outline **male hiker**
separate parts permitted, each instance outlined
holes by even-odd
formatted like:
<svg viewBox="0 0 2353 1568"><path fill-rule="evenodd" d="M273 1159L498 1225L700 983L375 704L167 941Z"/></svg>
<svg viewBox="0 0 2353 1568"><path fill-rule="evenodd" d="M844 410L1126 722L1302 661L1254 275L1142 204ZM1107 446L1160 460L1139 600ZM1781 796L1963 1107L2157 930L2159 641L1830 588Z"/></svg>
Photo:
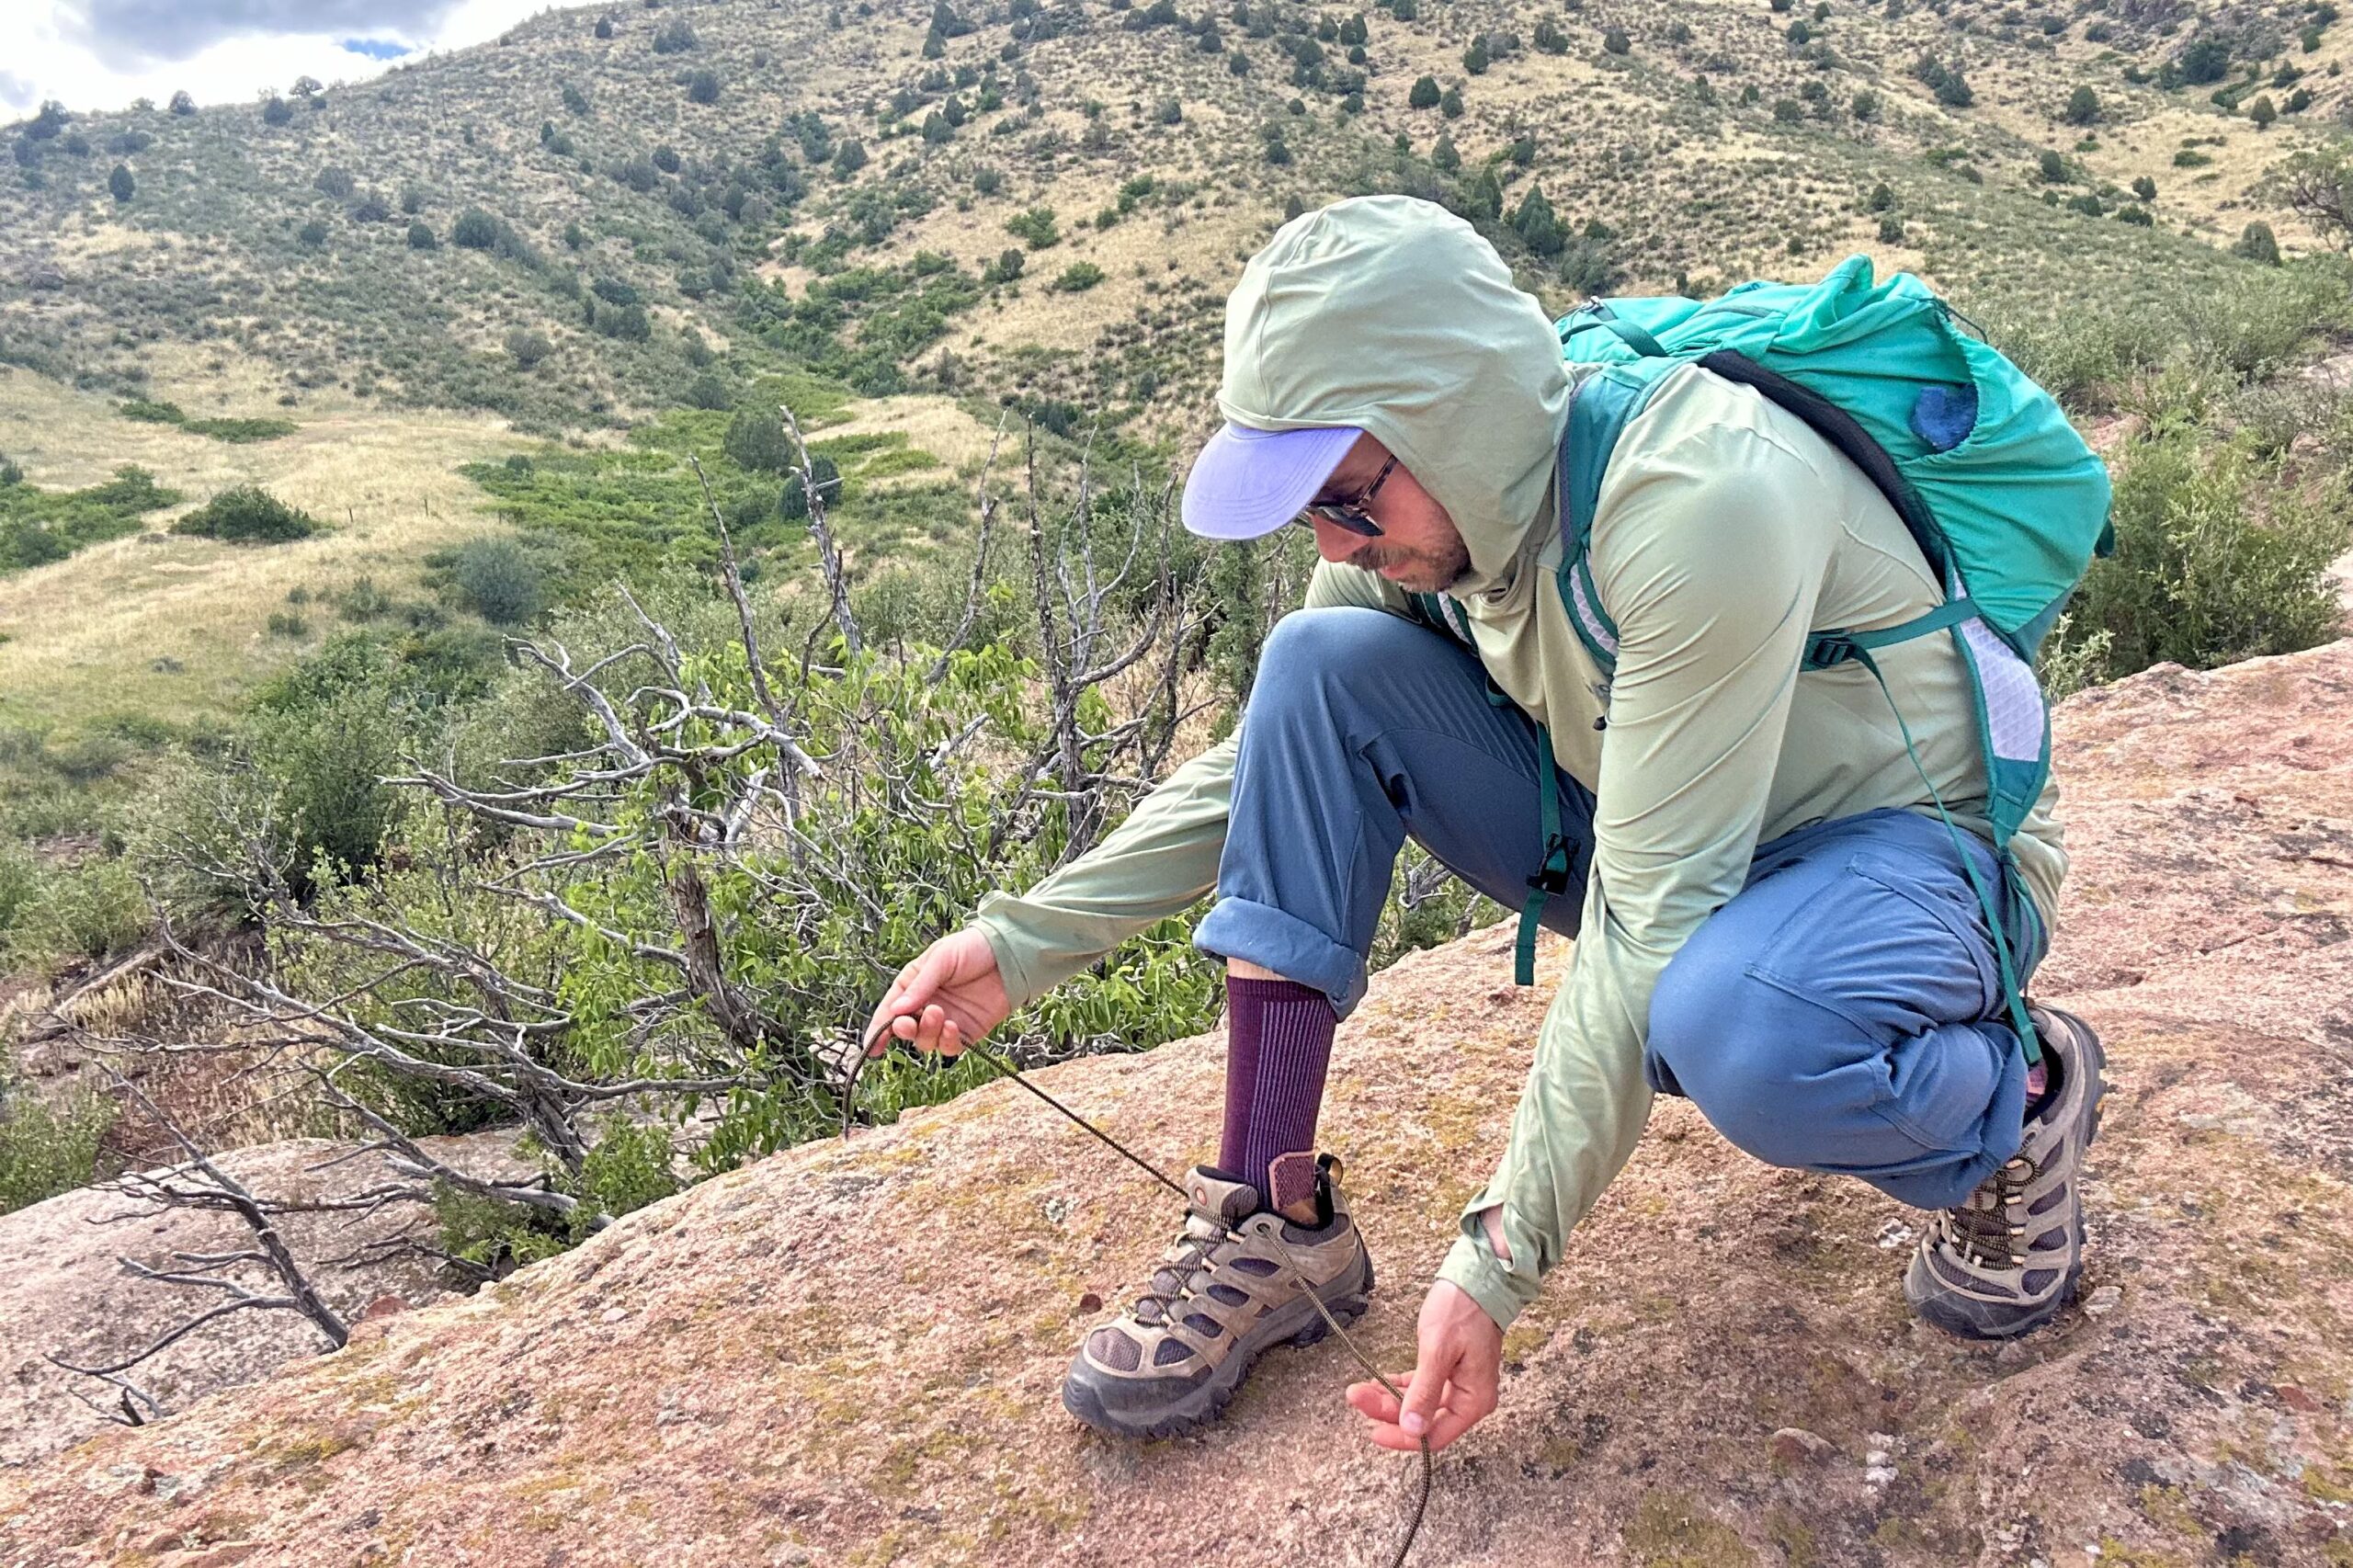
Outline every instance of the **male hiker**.
<svg viewBox="0 0 2353 1568"><path fill-rule="evenodd" d="M1537 875L1540 923L1578 938L1568 977L1547 1016L1505 1151L1420 1311L1417 1362L1403 1405L1370 1382L1348 1393L1381 1446L1446 1445L1495 1407L1502 1334L1638 1141L1654 1091L1686 1094L1733 1143L1774 1165L1849 1175L1935 1215L1904 1278L1907 1298L1931 1324L1973 1336L2017 1335L2052 1318L2071 1297L2083 1247L2079 1171L2098 1097L2099 1045L2079 1020L2036 1008L2037 1062L2005 1011L2005 971L2040 958L2065 863L2050 787L2035 774L2006 872L1983 834L1988 790L1971 663L1941 631L1802 674L1812 633L1892 628L1937 609L1946 595L1884 494L1804 419L1706 368L1677 365L1619 434L1591 516L1587 587L1607 608L1614 665L1605 669L1555 579L1572 380L1556 332L1474 230L1427 202L1377 197L1344 201L1286 224L1247 266L1228 306L1219 432L1189 472L1182 517L1197 535L1240 540L1306 522L1322 556L1301 608L1272 631L1237 736L1184 765L1095 850L1019 896L1001 892L904 970L875 1015L901 1041L952 1052L1151 922L1216 892L1195 943L1227 960L1230 1040L1219 1161L1190 1173L1183 1233L1128 1311L1086 1335L1064 1385L1069 1410L1105 1432L1161 1437L1212 1420L1264 1347L1321 1334L1306 1288L1342 1315L1363 1310L1370 1260L1313 1140L1335 1026L1358 1001L1394 858L1408 835L1490 897L1519 906ZM1982 887L2021 881L1997 940Z"/></svg>

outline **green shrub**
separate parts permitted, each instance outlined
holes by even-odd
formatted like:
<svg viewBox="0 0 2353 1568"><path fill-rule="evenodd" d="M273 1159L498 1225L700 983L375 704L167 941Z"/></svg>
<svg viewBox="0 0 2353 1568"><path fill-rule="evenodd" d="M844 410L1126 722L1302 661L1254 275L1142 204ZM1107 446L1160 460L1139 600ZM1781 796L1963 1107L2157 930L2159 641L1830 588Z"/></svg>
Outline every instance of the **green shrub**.
<svg viewBox="0 0 2353 1568"><path fill-rule="evenodd" d="M669 1137L659 1125L642 1126L619 1114L604 1119L576 1176L528 1135L517 1144L523 1157L541 1160L551 1188L576 1199L580 1205L568 1218L549 1210L483 1198L436 1182L433 1199L443 1249L498 1278L525 1265L553 1256L587 1239L599 1217L617 1218L681 1191Z"/></svg>
<svg viewBox="0 0 2353 1568"><path fill-rule="evenodd" d="M6 936L6 953L12 963L46 970L75 961L102 960L131 950L149 930L149 907L131 867L123 858L96 857L72 868L51 868L42 873L32 894L17 910Z"/></svg>
<svg viewBox="0 0 2353 1568"><path fill-rule="evenodd" d="M2093 564L2052 646L2060 675L2079 682L2117 679L2165 660L2200 668L2311 647L2337 634L2342 616L2327 566L2347 546L2343 476L2333 478L2317 497L2281 482L2276 462L2258 458L2245 438L2224 438L2200 424L2174 421L2160 408L2160 426L2127 449L2115 469L2117 553Z"/></svg>
<svg viewBox="0 0 2353 1568"><path fill-rule="evenodd" d="M458 218L451 231L451 243L462 248L488 251L498 244L501 225L494 217L479 208L469 208Z"/></svg>
<svg viewBox="0 0 2353 1568"><path fill-rule="evenodd" d="M651 318L644 306L637 303L617 306L597 301L591 303L590 319L591 329L604 336L627 341L646 342L653 336Z"/></svg>
<svg viewBox="0 0 2353 1568"><path fill-rule="evenodd" d="M95 1179L97 1153L113 1119L112 1107L95 1096L81 1096L54 1109L21 1089L0 1085L0 1213L11 1212L89 1184Z"/></svg>
<svg viewBox="0 0 2353 1568"><path fill-rule="evenodd" d="M1091 289L1102 282L1106 275L1101 267L1093 263L1082 261L1071 265L1058 277L1051 287L1055 291L1074 293Z"/></svg>
<svg viewBox="0 0 2353 1568"><path fill-rule="evenodd" d="M275 543L304 539L317 531L319 524L307 514L280 501L256 486L245 485L219 493L202 507L177 519L170 530L176 534L203 537L232 542Z"/></svg>
<svg viewBox="0 0 2353 1568"><path fill-rule="evenodd" d="M778 415L765 410L746 409L737 413L729 423L722 448L729 459L741 468L752 472L781 474L794 464L795 452Z"/></svg>
<svg viewBox="0 0 2353 1568"><path fill-rule="evenodd" d="M1957 63L1949 63L1931 54L1922 54L1912 66L1912 74L1930 89L1939 103L1949 108L1966 108L1973 104L1973 91Z"/></svg>
<svg viewBox="0 0 2353 1568"><path fill-rule="evenodd" d="M512 626L529 622L540 613L548 598L545 574L537 561L516 540L493 536L468 540L455 551L449 578L468 608L496 625Z"/></svg>
<svg viewBox="0 0 2353 1568"><path fill-rule="evenodd" d="M232 444L245 444L278 438L295 432L300 427L293 422L282 418L208 418L185 420L183 427L191 432Z"/></svg>
<svg viewBox="0 0 2353 1568"><path fill-rule="evenodd" d="M531 328L519 326L509 329L504 339L505 350L517 369L526 371L533 369L554 351L554 346L545 334Z"/></svg>
<svg viewBox="0 0 2353 1568"><path fill-rule="evenodd" d="M2233 254L2265 266L2275 267L2280 265L2280 254L2274 233L2268 223L2257 221L2247 223L2232 248Z"/></svg>
<svg viewBox="0 0 2353 1568"><path fill-rule="evenodd" d="M2204 85L2222 81L2229 72L2231 62L2231 49L2226 40L2211 35L2198 37L2181 51L2176 62L2181 80L2188 85Z"/></svg>
<svg viewBox="0 0 2353 1568"><path fill-rule="evenodd" d="M410 801L381 780L410 771L405 759L435 721L438 704L423 673L403 659L396 645L377 632L349 631L330 640L319 652L274 678L257 692L245 725L245 744L255 779L269 793L275 831L284 845L295 892L305 897L377 864L386 835L399 823Z"/></svg>
<svg viewBox="0 0 2353 1568"><path fill-rule="evenodd" d="M1041 250L1056 244L1060 237L1056 222L1056 215L1051 208L1040 205L1006 221L1004 227L1007 232L1023 240L1030 250Z"/></svg>
<svg viewBox="0 0 2353 1568"><path fill-rule="evenodd" d="M0 572L27 568L65 558L80 548L139 531L142 514L178 503L179 494L158 486L147 471L126 465L110 481L75 492L45 491L23 483L19 470L16 481L0 485ZM0 462L0 472L15 466Z"/></svg>
<svg viewBox="0 0 2353 1568"><path fill-rule="evenodd" d="M800 472L791 472L785 477L779 503L779 516L788 522L804 520L810 516L806 485ZM821 501L830 506L839 494L840 470L835 460L822 454L812 454L810 465Z"/></svg>
<svg viewBox="0 0 2353 1568"><path fill-rule="evenodd" d="M124 418L145 423L177 425L185 423L186 415L177 405L169 402L132 399L118 404L117 412Z"/></svg>

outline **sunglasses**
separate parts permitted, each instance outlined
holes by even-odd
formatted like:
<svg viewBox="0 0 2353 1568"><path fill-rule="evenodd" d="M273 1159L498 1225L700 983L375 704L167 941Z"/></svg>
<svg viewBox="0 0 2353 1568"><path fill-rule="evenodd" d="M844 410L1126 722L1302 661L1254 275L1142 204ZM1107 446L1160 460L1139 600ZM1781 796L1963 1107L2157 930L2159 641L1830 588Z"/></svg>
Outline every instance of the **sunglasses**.
<svg viewBox="0 0 2353 1568"><path fill-rule="evenodd" d="M1368 508L1398 460L1392 453L1366 488L1352 499L1342 501L1314 501L1306 506L1297 521L1304 524L1319 518L1360 537L1381 537L1383 530L1369 515Z"/></svg>

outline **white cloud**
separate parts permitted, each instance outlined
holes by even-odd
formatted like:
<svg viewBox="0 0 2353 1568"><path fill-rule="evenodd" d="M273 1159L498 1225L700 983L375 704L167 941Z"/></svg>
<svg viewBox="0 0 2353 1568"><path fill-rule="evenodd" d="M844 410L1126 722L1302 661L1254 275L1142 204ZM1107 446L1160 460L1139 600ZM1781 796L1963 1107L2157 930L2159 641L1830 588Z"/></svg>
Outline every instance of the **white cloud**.
<svg viewBox="0 0 2353 1568"><path fill-rule="evenodd" d="M120 109L141 96L163 104L175 91L187 90L200 103L244 102L308 74L330 85L372 78L392 64L344 47L352 39L403 43L415 53L460 48L488 40L516 23L549 8L542 0L343 0L330 6L299 5L284 0L221 0L186 7L149 0L0 0L0 59L12 62L0 75L0 116L22 115L51 97L76 111ZM141 28L150 12L179 18L168 28Z"/></svg>

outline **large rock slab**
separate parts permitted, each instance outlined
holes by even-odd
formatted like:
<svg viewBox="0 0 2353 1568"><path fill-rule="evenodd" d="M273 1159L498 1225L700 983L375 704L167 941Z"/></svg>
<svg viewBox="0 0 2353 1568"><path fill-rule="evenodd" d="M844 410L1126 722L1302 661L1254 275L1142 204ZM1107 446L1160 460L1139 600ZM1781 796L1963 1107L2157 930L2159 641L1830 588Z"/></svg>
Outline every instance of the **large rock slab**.
<svg viewBox="0 0 2353 1568"><path fill-rule="evenodd" d="M2353 1551L2353 642L2200 676L2160 669L2070 706L2060 730L2078 875L2043 991L2084 1011L2108 1037L2115 1089L2095 1164L2088 1305L2026 1341L1996 1348L1953 1342L1908 1317L1897 1281L1917 1216L1849 1182L1757 1165L1672 1101L1508 1344L1503 1408L1441 1459L1415 1564L2344 1564ZM1412 1463L1365 1447L1339 1397L1355 1370L1336 1345L1272 1356L1213 1434L1141 1447L1099 1440L1060 1412L1057 1381L1093 1305L1129 1288L1175 1222L1164 1196L1010 1084L881 1130L784 1153L665 1202L473 1299L388 1319L343 1352L0 1477L0 1561L30 1565L128 1562L594 1564L1216 1562L1223 1568L1386 1562L1411 1500ZM1414 1312L1461 1205L1495 1158L1549 988L1508 985L1508 931L1493 929L1387 971L1338 1040L1325 1134L1343 1152L1385 1283L1358 1335L1390 1367L1409 1362ZM1167 1166L1211 1151L1222 1054L1214 1035L1131 1058L1082 1061L1040 1075L1052 1092Z"/></svg>
<svg viewBox="0 0 2353 1568"><path fill-rule="evenodd" d="M0 1218L0 1465L20 1466L106 1429L109 1422L74 1392L107 1404L115 1397L108 1386L58 1369L49 1355L83 1366L107 1365L128 1357L225 1299L216 1290L142 1281L119 1267L122 1256L155 1269L178 1268L174 1253L222 1253L250 1248L253 1233L234 1214L157 1208L105 1187L70 1192ZM396 1201L360 1210L288 1214L278 1221L281 1234L329 1305L349 1323L369 1308L419 1307L449 1295L432 1258L403 1244L433 1242L438 1227L428 1205ZM170 1411L325 1348L326 1340L308 1321L290 1312L245 1311L217 1320L165 1348L128 1375ZM354 1156L355 1145L301 1138L240 1149L216 1156L215 1164L258 1196L288 1203L343 1199L392 1180L380 1155ZM526 1173L511 1153L511 1133L426 1141L433 1153L475 1174L504 1176ZM276 1293L274 1275L240 1265L229 1274L256 1293Z"/></svg>

